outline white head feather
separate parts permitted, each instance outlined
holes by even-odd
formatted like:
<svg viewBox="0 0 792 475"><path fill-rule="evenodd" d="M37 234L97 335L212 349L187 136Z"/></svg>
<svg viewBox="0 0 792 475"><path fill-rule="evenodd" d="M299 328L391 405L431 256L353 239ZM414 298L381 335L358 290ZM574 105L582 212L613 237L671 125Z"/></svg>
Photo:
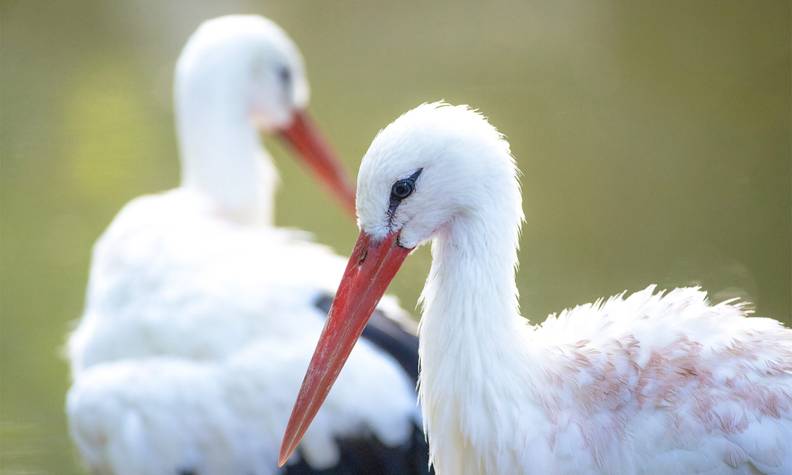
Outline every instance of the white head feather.
<svg viewBox="0 0 792 475"><path fill-rule="evenodd" d="M224 102L230 113L236 113L246 119L253 119L267 130L280 128L288 124L295 109L302 109L308 104L309 89L303 60L295 44L281 28L273 22L263 17L251 15L229 15L205 21L189 39L177 63L175 84L177 108L189 108L192 101Z"/></svg>
<svg viewBox="0 0 792 475"><path fill-rule="evenodd" d="M359 227L376 238L380 238L389 232L400 231L400 245L411 248L426 241L454 219L473 216L490 220L494 213L481 213L488 203L508 206L496 214L512 219L509 228L513 229L516 237L522 217L519 186L515 186L516 167L507 143L503 137L482 115L466 106L452 106L442 102L436 102L419 106L401 116L377 135L363 159L358 178L357 202ZM391 188L396 181L410 176L421 170L415 184L415 191L398 205L392 217L388 211ZM498 193L493 193L493 187L499 187Z"/></svg>

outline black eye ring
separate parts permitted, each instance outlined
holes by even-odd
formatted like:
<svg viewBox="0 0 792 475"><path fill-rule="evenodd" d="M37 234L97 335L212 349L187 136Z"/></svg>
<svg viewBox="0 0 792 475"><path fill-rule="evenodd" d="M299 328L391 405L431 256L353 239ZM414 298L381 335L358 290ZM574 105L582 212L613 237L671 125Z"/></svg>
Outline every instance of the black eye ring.
<svg viewBox="0 0 792 475"><path fill-rule="evenodd" d="M406 178L398 181L393 184L391 192L391 199L402 200L410 196L414 190L414 182L410 178Z"/></svg>

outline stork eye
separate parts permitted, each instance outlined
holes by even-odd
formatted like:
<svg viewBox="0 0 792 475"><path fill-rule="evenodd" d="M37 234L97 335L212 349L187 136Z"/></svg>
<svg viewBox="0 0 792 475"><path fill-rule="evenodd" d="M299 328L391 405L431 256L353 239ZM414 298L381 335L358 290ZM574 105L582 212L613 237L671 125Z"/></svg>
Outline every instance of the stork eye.
<svg viewBox="0 0 792 475"><path fill-rule="evenodd" d="M392 186L391 190L389 207L387 211L389 222L393 219L396 210L400 203L414 192L416 180L423 170L421 167L409 177L396 181Z"/></svg>
<svg viewBox="0 0 792 475"><path fill-rule="evenodd" d="M392 186L390 199L391 203L391 207L395 209L394 205L398 205L398 203L410 196L413 192L415 188L415 183L424 168L420 168L409 177L396 181Z"/></svg>
<svg viewBox="0 0 792 475"><path fill-rule="evenodd" d="M279 79L284 86L287 87L290 85L292 79L291 72L286 66L282 67L278 70L278 75Z"/></svg>
<svg viewBox="0 0 792 475"><path fill-rule="evenodd" d="M404 199L411 195L414 190L414 184L409 178L397 181L392 187L391 193L391 197L400 200Z"/></svg>

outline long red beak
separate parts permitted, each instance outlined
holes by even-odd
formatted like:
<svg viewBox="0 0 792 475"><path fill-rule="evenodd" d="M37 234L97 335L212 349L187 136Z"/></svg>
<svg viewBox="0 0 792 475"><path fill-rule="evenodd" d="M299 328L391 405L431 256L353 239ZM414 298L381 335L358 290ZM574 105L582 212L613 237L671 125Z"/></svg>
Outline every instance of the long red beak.
<svg viewBox="0 0 792 475"><path fill-rule="evenodd" d="M309 365L282 441L278 466L283 466L301 441L310 424L324 401L381 297L411 250L399 246L397 233L388 234L382 241L374 242L366 232L361 232L353 250L312 359Z"/></svg>
<svg viewBox="0 0 792 475"><path fill-rule="evenodd" d="M355 212L355 191L348 180L342 164L336 157L328 144L321 135L306 111L296 111L290 124L280 131L280 135L299 155L339 199L345 208L354 216Z"/></svg>

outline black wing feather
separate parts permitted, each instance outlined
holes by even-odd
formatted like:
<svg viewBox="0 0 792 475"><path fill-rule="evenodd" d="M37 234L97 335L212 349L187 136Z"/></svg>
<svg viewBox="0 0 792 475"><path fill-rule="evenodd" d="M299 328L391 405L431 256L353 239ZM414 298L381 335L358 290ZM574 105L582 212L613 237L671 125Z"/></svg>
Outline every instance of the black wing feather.
<svg viewBox="0 0 792 475"><path fill-rule="evenodd" d="M435 473L428 468L428 446L420 428L413 426L413 430L409 439L403 444L396 447L388 447L383 444L372 434L356 438L338 439L337 443L340 450L340 458L338 464L327 469L319 470L312 468L303 458L297 463L287 466L284 473L291 475L426 475Z"/></svg>

